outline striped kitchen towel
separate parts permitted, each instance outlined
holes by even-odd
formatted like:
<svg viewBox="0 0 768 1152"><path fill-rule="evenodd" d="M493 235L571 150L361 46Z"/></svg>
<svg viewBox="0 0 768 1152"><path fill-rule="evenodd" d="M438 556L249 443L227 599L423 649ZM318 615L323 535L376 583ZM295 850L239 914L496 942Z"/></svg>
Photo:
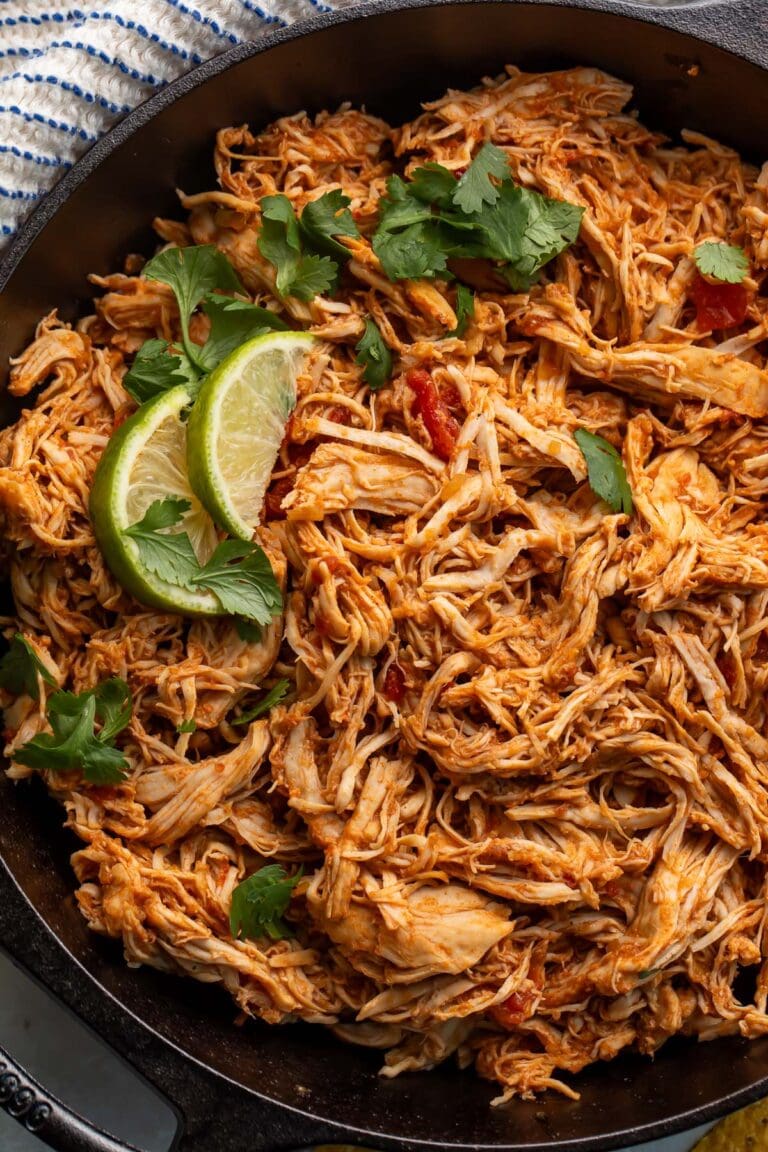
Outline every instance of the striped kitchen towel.
<svg viewBox="0 0 768 1152"><path fill-rule="evenodd" d="M57 179L113 124L153 92L187 70L237 44L257 38L267 29L284 26L318 12L349 6L354 0L141 0L95 0L83 8L67 0L0 0L0 244L6 244L20 223Z"/></svg>

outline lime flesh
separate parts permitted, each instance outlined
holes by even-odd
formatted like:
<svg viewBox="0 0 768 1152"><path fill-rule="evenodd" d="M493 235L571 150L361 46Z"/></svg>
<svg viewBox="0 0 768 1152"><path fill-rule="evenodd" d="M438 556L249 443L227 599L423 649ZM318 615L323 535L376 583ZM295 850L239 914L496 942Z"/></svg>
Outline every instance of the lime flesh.
<svg viewBox="0 0 768 1152"><path fill-rule="evenodd" d="M256 337L241 346L212 371L203 384L189 419L187 446L187 467L192 488L217 524L241 539L251 540L259 523L265 494L285 432L286 423L296 403L296 380L314 343L313 336L302 332L277 332Z"/></svg>
<svg viewBox="0 0 768 1152"><path fill-rule="evenodd" d="M217 537L213 522L194 494L187 473L187 426L182 415L191 402L186 388L180 385L146 403L123 424L111 438L98 465L90 498L90 516L97 542L111 571L123 587L141 603L175 613L212 616L222 615L221 605L211 593L173 585L149 570L142 564L138 543L125 534L125 530L140 520L153 502L170 497L182 497L190 502L190 509L172 532L187 532L199 561L204 564L216 547Z"/></svg>

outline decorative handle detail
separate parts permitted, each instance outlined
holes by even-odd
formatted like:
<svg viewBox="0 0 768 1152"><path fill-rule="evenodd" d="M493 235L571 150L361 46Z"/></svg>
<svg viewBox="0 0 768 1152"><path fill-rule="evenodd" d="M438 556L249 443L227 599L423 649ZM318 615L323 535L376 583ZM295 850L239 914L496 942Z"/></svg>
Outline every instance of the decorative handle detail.
<svg viewBox="0 0 768 1152"><path fill-rule="evenodd" d="M51 1104L39 1097L32 1088L14 1071L4 1062L0 1061L0 1104L6 1112L25 1126L32 1133L39 1134L52 1112Z"/></svg>
<svg viewBox="0 0 768 1152"><path fill-rule="evenodd" d="M0 1107L56 1152L139 1152L133 1145L118 1140L90 1123L40 1086L0 1045Z"/></svg>

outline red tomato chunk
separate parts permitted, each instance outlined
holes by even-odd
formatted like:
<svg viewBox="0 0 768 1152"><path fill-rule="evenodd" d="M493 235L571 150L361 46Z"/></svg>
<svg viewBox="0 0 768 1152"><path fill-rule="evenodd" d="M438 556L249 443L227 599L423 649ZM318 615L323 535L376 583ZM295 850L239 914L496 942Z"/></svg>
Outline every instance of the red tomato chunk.
<svg viewBox="0 0 768 1152"><path fill-rule="evenodd" d="M697 322L699 329L709 331L742 325L745 320L749 301L748 291L743 284L711 283L698 274L693 285L693 297L697 311Z"/></svg>
<svg viewBox="0 0 768 1152"><path fill-rule="evenodd" d="M434 452L443 460L450 460L461 427L451 413L445 401L441 396L430 374L422 369L412 369L407 374L406 381L416 397L413 407L414 413L421 416L431 438Z"/></svg>
<svg viewBox="0 0 768 1152"><path fill-rule="evenodd" d="M492 1015L502 1027L514 1029L525 1019L533 1000L533 994L529 991L523 991L514 993L499 1005L494 1006L491 1010Z"/></svg>
<svg viewBox="0 0 768 1152"><path fill-rule="evenodd" d="M392 663L387 670L384 678L383 689L384 696L389 700L400 705L404 697L405 691L405 680L404 673L398 664Z"/></svg>
<svg viewBox="0 0 768 1152"><path fill-rule="evenodd" d="M265 510L267 519L286 519L286 514L281 507L283 499L292 491L295 477L285 476L273 482L265 495Z"/></svg>

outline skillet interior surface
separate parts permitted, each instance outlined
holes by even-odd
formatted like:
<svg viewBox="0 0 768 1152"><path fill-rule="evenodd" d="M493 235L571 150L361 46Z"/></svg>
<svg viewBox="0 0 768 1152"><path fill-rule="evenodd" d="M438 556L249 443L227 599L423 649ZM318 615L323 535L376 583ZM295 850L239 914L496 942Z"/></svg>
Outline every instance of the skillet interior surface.
<svg viewBox="0 0 768 1152"><path fill-rule="evenodd" d="M684 125L713 135L754 156L768 136L768 75L755 65L682 34L606 12L547 4L464 3L439 8L420 6L382 12L361 22L341 18L307 35L279 33L276 46L256 56L236 49L226 70L214 60L202 85L193 76L175 84L176 100L158 99L132 120L114 148L106 144L100 166L71 173L68 196L21 255L18 245L0 307L0 364L29 340L36 319L55 305L67 319L81 312L89 295L86 273L112 271L129 251L152 251L151 217L178 212L173 188L193 191L212 186L211 152L216 128L248 120L253 127L303 107L311 113L349 99L395 123L415 114L419 101L439 95L446 87L470 84L510 62L535 70L584 63L603 67L636 84L636 103L647 123L675 133ZM35 973L142 1065L142 1045L125 1025L127 1011L188 1055L250 1092L375 1137L379 1144L527 1148L608 1148L689 1126L756 1094L768 1083L768 1041L746 1044L733 1040L707 1045L668 1044L653 1062L630 1057L594 1067L578 1078L579 1103L556 1097L489 1110L493 1087L450 1066L386 1082L377 1077L378 1055L342 1045L321 1028L232 1027L233 1006L216 988L124 966L117 945L92 937L74 905L68 856L75 841L60 829L62 814L37 781L14 787L0 774L0 855L30 904L91 979L72 965L32 921L31 914L0 875L0 937ZM25 945L31 934L40 942L33 955ZM256 1134L242 1146L261 1147Z"/></svg>

